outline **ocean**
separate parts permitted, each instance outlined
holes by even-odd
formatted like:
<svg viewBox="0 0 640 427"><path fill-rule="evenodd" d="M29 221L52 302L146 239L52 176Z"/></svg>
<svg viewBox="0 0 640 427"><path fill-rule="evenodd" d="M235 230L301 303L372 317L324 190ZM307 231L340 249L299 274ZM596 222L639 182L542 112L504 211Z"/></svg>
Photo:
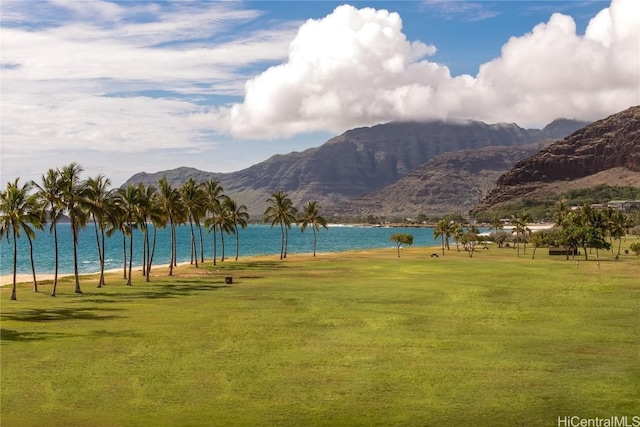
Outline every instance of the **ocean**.
<svg viewBox="0 0 640 427"><path fill-rule="evenodd" d="M317 252L337 252L360 249L383 248L395 249L395 244L389 240L393 233L408 233L414 235L414 246L438 246L440 241L433 240L433 228L375 227L347 226L334 225L327 230L322 228L317 235ZM280 253L280 226L272 228L267 225L251 225L244 229L239 229L239 258L258 255L272 255L278 258ZM78 253L79 273L97 273L100 269L93 223L79 232ZM36 273L46 274L55 272L53 235L47 230L37 232L36 238L33 242ZM59 247L59 274L73 273L73 256L71 228L69 223L57 224ZM292 227L289 231L288 254L313 253L313 229L307 228L303 234L298 227ZM123 264L122 234L117 233L106 240L105 270L121 268ZM158 229L154 265L168 264L170 260L170 233L167 229ZM184 224L176 229L178 262L188 262L190 258L190 228ZM13 266L13 244L5 239L0 242L0 275L11 275ZM24 234L18 240L18 259L17 266L18 274L31 273L28 239ZM143 234L137 229L134 234L133 266L141 266ZM205 261L213 259L213 234L203 230L204 249ZM225 257L235 259L235 235L225 235ZM218 232L218 260L221 254L220 234ZM199 252L199 238L196 231Z"/></svg>

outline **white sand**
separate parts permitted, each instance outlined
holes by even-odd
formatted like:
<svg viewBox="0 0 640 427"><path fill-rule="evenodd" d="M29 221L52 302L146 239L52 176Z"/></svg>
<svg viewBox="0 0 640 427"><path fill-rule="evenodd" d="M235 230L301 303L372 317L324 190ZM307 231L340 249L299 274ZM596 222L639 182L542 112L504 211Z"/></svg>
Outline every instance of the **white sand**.
<svg viewBox="0 0 640 427"><path fill-rule="evenodd" d="M16 274L16 283L32 283L33 279L33 275L30 273L25 274ZM48 280L54 280L54 273L46 274L36 272L36 278L38 283ZM13 281L13 274L5 275L0 276L0 286L12 285ZM165 264L161 265L152 265L152 272L157 269L169 268L169 264ZM122 268L117 268L115 269L105 270L105 274L112 273L122 272ZM74 274L64 273L66 274L58 274L58 279L65 277L70 277ZM95 272L91 273L83 273L79 276L90 276L99 274L99 272ZM141 271L141 265L133 268L134 271ZM178 263L178 266L191 264L188 262Z"/></svg>

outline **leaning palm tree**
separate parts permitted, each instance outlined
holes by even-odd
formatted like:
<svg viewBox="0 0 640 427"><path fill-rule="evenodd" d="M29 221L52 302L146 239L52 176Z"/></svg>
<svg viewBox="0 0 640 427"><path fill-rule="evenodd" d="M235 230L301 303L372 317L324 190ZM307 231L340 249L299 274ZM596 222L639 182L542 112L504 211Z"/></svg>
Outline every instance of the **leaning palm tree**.
<svg viewBox="0 0 640 427"><path fill-rule="evenodd" d="M242 229L246 229L249 219L249 215L247 211L247 207L244 205L238 205L236 201L230 198L226 198L224 201L224 208L227 214L228 219L230 224L232 224L235 236L236 244L236 251L235 260L238 261L239 251L239 244L238 225L240 225Z"/></svg>
<svg viewBox="0 0 640 427"><path fill-rule="evenodd" d="M69 218L71 227L74 264L75 292L82 294L79 279L77 251L79 229L86 225L87 213L83 206L83 201L85 197L85 187L84 183L80 181L80 175L83 170L81 166L74 162L60 169L62 205Z"/></svg>
<svg viewBox="0 0 640 427"><path fill-rule="evenodd" d="M100 173L94 178L88 178L85 183L86 187L86 192L84 202L86 205L94 225L95 236L100 265L100 275L97 287L99 288L105 285L104 271L105 267L105 231L107 220L108 205L111 199L111 191L109 190L110 180Z"/></svg>
<svg viewBox="0 0 640 427"><path fill-rule="evenodd" d="M265 221L270 222L272 229L276 224L280 224L281 234L281 248L280 259L286 258L288 238L288 230L293 222L295 221L297 212L290 198L283 190L279 190L271 195L271 196L267 201L267 208L265 209L264 216Z"/></svg>
<svg viewBox="0 0 640 427"><path fill-rule="evenodd" d="M32 182L36 190L36 194L43 204L43 208L50 225L49 229L54 238L54 277L51 296L56 296L58 279L59 259L58 239L57 228L57 223L62 214L63 207L62 203L60 175L59 171L55 169L49 169L46 174L42 175L40 184Z"/></svg>
<svg viewBox="0 0 640 427"><path fill-rule="evenodd" d="M311 226L313 233L313 255L315 258L316 254L317 231L319 231L321 227L328 229L326 220L321 216L319 214L321 207L317 201L308 201L299 217L300 227L302 233L309 226Z"/></svg>
<svg viewBox="0 0 640 427"><path fill-rule="evenodd" d="M30 182L20 187L18 184L19 178L16 178L13 183L9 182L5 191L0 192L0 238L6 236L7 240L13 240L13 285L11 295L11 300L16 300L17 258L17 241L20 236L22 230L27 235L31 245L31 240L36 236L32 226L41 227L41 217L36 196L29 194L32 187ZM34 290L37 291L37 283L35 277L35 271L33 261L33 255L31 251L31 257L32 269L34 277Z"/></svg>

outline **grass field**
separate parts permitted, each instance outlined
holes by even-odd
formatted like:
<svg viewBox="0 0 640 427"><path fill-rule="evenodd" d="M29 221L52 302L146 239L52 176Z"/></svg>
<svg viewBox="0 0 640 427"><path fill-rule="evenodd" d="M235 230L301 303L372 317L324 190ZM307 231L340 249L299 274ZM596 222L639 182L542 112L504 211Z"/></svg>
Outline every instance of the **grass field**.
<svg viewBox="0 0 640 427"><path fill-rule="evenodd" d="M531 248L519 260L512 249L478 250L472 259L454 250L438 258L428 257L435 249L407 247L397 259L395 249L311 256L295 255L283 262L276 257L226 261L215 268L207 262L197 270L190 266L179 267L173 279L158 270L149 284L137 277L132 288L117 276L110 276L106 288L95 289L96 278L83 278L84 295L73 294L72 281L65 279L55 299L48 296L50 284L34 295L28 284L18 286L18 301L9 301L9 286L1 290L1 426L452 426L557 426L559 417L576 416L587 418L640 415L640 266L631 254L616 262L609 253L599 263L552 258L539 249L535 260L530 260ZM233 276L233 286L224 285L224 276Z"/></svg>

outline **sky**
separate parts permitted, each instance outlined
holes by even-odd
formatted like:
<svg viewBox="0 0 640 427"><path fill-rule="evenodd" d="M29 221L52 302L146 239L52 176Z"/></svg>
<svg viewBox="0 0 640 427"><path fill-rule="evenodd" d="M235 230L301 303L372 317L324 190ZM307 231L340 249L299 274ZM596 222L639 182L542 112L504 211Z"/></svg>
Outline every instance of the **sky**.
<svg viewBox="0 0 640 427"><path fill-rule="evenodd" d="M243 169L270 157L317 146L351 128L404 120L479 120L489 123L512 122L526 128L540 128L557 118L596 120L640 103L640 0L587 1L455 1L451 0L334 2L330 1L200 1L0 0L0 180L3 188L14 179L37 181L49 169L76 162L84 168L83 178L104 174L117 187L138 171L154 172L186 166L213 172L229 172Z"/></svg>

